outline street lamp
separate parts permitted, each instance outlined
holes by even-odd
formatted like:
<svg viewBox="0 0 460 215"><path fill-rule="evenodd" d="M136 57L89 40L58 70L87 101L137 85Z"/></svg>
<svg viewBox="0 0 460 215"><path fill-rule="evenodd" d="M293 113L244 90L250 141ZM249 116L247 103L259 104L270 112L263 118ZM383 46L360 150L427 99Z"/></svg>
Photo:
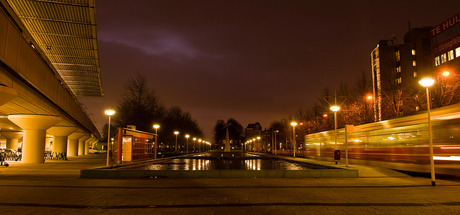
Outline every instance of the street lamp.
<svg viewBox="0 0 460 215"><path fill-rule="evenodd" d="M280 130L275 130L274 133L274 147L275 155L277 155L277 144L276 141L277 143L276 139L276 135L279 131Z"/></svg>
<svg viewBox="0 0 460 215"><path fill-rule="evenodd" d="M154 154L154 158L157 159L158 145L158 130L160 127L160 125L156 124L154 124L153 127L155 130L155 141Z"/></svg>
<svg viewBox="0 0 460 215"><path fill-rule="evenodd" d="M193 149L194 154L196 151L196 142L197 138L195 137L193 137L194 144Z"/></svg>
<svg viewBox="0 0 460 215"><path fill-rule="evenodd" d="M447 77L449 77L451 73L448 71L443 71L442 74L442 76Z"/></svg>
<svg viewBox="0 0 460 215"><path fill-rule="evenodd" d="M107 145L107 166L109 166L109 160L110 144L110 128L111 120L111 116L115 114L115 110L109 109L107 110L105 110L105 114L108 115L109 119L108 123L108 127L107 138L108 136Z"/></svg>
<svg viewBox="0 0 460 215"><path fill-rule="evenodd" d="M175 137L176 135L175 144L175 151L177 154L177 137L179 133L179 131L174 131Z"/></svg>
<svg viewBox="0 0 460 215"><path fill-rule="evenodd" d="M190 153L189 152L188 147L188 140L190 136L191 135L187 134L185 135L186 139L186 145L187 143L186 150L186 154Z"/></svg>
<svg viewBox="0 0 460 215"><path fill-rule="evenodd" d="M430 100L429 87L431 87L434 83L435 82L434 79L430 78L425 78L421 80L420 79L419 84L426 88L427 106L428 121L429 131L429 135L430 155L430 160L431 176L431 180L432 186L436 186L435 177L434 159L433 156L433 147L432 132L430 106Z"/></svg>
<svg viewBox="0 0 460 215"><path fill-rule="evenodd" d="M258 148L256 149L258 149L257 152L261 151L260 150L261 145L260 141L261 137L259 136L256 137L257 141Z"/></svg>
<svg viewBox="0 0 460 215"><path fill-rule="evenodd" d="M293 156L295 159L296 149L296 145L295 130L296 125L297 127L297 122L293 121L292 123L291 121L291 125L293 128L293 149L294 147L293 152Z"/></svg>
<svg viewBox="0 0 460 215"><path fill-rule="evenodd" d="M200 144L202 140L200 139L198 139L198 150L199 154L201 150L200 148Z"/></svg>
<svg viewBox="0 0 460 215"><path fill-rule="evenodd" d="M338 106L331 106L330 108L334 113L334 129L335 133L334 131L335 135L335 149L337 149L337 111L341 110L340 109L340 107Z"/></svg>

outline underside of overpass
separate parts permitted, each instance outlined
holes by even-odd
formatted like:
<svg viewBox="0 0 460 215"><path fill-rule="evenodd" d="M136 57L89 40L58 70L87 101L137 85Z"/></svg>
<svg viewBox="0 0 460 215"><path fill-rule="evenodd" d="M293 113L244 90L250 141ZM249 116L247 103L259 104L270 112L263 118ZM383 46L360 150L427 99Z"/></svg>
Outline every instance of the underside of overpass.
<svg viewBox="0 0 460 215"><path fill-rule="evenodd" d="M100 134L78 100L76 96L103 96L98 53L94 0L0 0L0 139L6 140L6 148L16 150L21 149L23 153L23 162L30 163L43 163L43 156L46 149L58 153L65 153L71 156L87 153L88 145L100 138Z"/></svg>

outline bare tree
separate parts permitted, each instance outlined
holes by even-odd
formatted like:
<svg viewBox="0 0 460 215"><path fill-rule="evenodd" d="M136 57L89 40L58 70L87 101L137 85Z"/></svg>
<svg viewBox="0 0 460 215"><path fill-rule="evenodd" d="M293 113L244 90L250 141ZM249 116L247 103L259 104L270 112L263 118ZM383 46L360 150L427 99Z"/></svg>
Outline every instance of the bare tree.
<svg viewBox="0 0 460 215"><path fill-rule="evenodd" d="M165 111L164 105L160 104L159 100L155 94L154 90L149 88L145 76L139 74L133 78L129 78L127 83L124 88L122 100L117 107L117 113L114 117L114 122L117 126L124 127L128 125L135 125L139 130L148 131L153 131L152 126L154 122L160 122Z"/></svg>

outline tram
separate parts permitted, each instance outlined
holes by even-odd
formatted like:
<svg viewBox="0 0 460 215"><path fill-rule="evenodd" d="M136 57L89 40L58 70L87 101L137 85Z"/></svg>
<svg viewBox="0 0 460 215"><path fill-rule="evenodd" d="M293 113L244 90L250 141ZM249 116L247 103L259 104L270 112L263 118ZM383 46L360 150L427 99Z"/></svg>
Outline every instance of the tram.
<svg viewBox="0 0 460 215"><path fill-rule="evenodd" d="M334 150L341 150L341 162L344 162L346 150L348 146L348 158L351 163L381 166L399 170L418 172L430 172L429 131L426 111L422 113L410 116L355 126L354 131L347 134L347 143L345 143L345 132L343 128L337 130L337 143L335 140L335 131L333 130L310 134L306 135L304 145L298 155L321 160L333 160ZM460 176L460 104L456 104L440 108L434 109L431 112L434 156L436 173Z"/></svg>

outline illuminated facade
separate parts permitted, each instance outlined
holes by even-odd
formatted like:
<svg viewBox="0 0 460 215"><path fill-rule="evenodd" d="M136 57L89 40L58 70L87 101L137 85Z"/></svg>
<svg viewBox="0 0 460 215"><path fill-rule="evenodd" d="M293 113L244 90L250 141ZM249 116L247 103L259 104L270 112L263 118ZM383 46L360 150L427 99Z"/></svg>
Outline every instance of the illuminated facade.
<svg viewBox="0 0 460 215"><path fill-rule="evenodd" d="M455 104L460 102L460 77L458 74L460 70L460 13L454 16L436 26L431 31L432 45L432 55L431 62L434 66L432 77L436 79L437 84L436 84L432 94L432 104L434 108Z"/></svg>
<svg viewBox="0 0 460 215"><path fill-rule="evenodd" d="M443 22L431 30L431 34L433 46L432 51L433 58L432 61L436 68L436 72L440 72L448 70L454 73L458 72L460 68L460 14L458 14Z"/></svg>

